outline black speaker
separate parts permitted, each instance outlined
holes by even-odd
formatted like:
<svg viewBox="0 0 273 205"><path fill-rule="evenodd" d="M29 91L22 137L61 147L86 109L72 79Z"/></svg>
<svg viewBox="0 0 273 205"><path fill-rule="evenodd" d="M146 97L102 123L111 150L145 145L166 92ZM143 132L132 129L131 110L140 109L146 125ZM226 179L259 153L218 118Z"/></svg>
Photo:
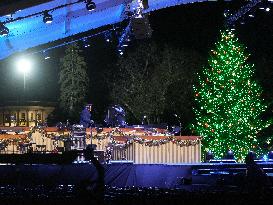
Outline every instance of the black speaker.
<svg viewBox="0 0 273 205"><path fill-rule="evenodd" d="M144 9L148 9L149 8L148 1L149 0L142 0L142 2Z"/></svg>
<svg viewBox="0 0 273 205"><path fill-rule="evenodd" d="M132 31L136 39L141 39L150 38L152 34L152 30L150 26L148 17L146 16L144 16L140 18L133 18L131 24Z"/></svg>

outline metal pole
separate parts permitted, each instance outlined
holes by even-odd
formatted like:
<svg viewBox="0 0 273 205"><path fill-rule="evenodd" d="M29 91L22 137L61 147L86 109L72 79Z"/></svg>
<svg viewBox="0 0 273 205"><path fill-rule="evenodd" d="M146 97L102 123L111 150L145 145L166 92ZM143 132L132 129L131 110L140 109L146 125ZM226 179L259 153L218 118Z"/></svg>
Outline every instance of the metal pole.
<svg viewBox="0 0 273 205"><path fill-rule="evenodd" d="M26 72L24 70L24 91L25 93L26 85Z"/></svg>
<svg viewBox="0 0 273 205"><path fill-rule="evenodd" d="M91 146L92 148L92 121L90 124L90 134Z"/></svg>
<svg viewBox="0 0 273 205"><path fill-rule="evenodd" d="M181 121L179 121L180 125L179 123L180 127L180 137L181 135L182 129L182 125Z"/></svg>
<svg viewBox="0 0 273 205"><path fill-rule="evenodd" d="M182 129L182 125L180 117L176 114L174 114L174 115L178 121L179 123L180 129L180 133L179 131L181 137Z"/></svg>

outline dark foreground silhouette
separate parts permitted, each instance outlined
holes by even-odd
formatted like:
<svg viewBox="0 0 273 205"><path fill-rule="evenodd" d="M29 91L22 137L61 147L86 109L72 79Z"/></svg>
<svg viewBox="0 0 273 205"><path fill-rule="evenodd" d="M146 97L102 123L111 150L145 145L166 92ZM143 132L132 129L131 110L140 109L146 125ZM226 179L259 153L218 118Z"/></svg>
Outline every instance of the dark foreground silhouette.
<svg viewBox="0 0 273 205"><path fill-rule="evenodd" d="M265 204L271 205L273 201L273 195L264 195L254 200L249 198L251 196L246 192L235 192L231 190L227 191L208 190L198 191L199 190L191 191L172 189L142 188L107 188L105 193L104 200L104 205L149 205L164 204L168 205L199 204L221 205L244 204ZM22 191L21 193L8 192L5 196L1 195L1 204L40 204L38 205L63 204L68 205L73 204L78 205L85 204L101 204L101 201L91 193L89 197L84 194L76 193L76 189L70 192L66 192L69 190L59 190L51 191L53 190L39 194L35 193L35 196L31 195L31 191L22 195Z"/></svg>

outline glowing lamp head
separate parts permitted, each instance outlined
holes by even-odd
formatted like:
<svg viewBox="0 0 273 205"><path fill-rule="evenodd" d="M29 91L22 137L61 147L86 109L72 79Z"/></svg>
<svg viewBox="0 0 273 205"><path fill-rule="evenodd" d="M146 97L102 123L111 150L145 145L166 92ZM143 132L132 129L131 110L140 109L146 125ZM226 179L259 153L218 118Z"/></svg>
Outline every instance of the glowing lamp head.
<svg viewBox="0 0 273 205"><path fill-rule="evenodd" d="M29 60L25 59L20 59L17 63L18 72L19 71L23 73L28 73L30 71L31 67L31 62Z"/></svg>

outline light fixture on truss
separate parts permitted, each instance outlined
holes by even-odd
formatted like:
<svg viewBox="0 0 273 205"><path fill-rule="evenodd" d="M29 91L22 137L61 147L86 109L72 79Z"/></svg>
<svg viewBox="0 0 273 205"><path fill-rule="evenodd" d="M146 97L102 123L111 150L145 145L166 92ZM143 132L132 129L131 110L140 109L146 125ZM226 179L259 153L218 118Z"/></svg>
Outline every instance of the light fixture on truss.
<svg viewBox="0 0 273 205"><path fill-rule="evenodd" d="M123 55L125 50L125 47L127 47L129 42L130 42L131 30L131 22L129 22L129 23L125 29L123 31L119 39L118 47L118 51L120 55Z"/></svg>
<svg viewBox="0 0 273 205"><path fill-rule="evenodd" d="M226 18L226 23L225 21L226 27L229 27L235 24L237 21L242 20L241 22L245 23L242 19L244 18L244 16L248 15L248 17L253 18L255 17L254 13L256 9L264 10L268 12L269 10L270 12L270 7L268 4L268 2L266 3L265 4L263 0L253 0L248 3L240 8L238 11L231 15L225 15L226 13L225 11L224 14Z"/></svg>
<svg viewBox="0 0 273 205"><path fill-rule="evenodd" d="M9 34L9 30L1 21L0 24L0 34L1 36L5 36Z"/></svg>
<svg viewBox="0 0 273 205"><path fill-rule="evenodd" d="M86 8L88 11L92 11L96 9L96 4L91 0L87 0L85 1L86 5Z"/></svg>
<svg viewBox="0 0 273 205"><path fill-rule="evenodd" d="M131 7L130 4L126 5L124 12L124 19L129 19L129 22L127 26L123 31L119 39L118 50L119 54L123 55L124 54L125 46L126 48L129 44L132 35L133 37L134 35L135 39L141 39L150 38L152 34L152 30L150 26L148 16L143 11L148 8L148 0L137 0L133 12L130 11Z"/></svg>
<svg viewBox="0 0 273 205"><path fill-rule="evenodd" d="M43 22L47 24L48 24L52 23L53 19L52 15L47 12L49 11L45 11L43 15Z"/></svg>

